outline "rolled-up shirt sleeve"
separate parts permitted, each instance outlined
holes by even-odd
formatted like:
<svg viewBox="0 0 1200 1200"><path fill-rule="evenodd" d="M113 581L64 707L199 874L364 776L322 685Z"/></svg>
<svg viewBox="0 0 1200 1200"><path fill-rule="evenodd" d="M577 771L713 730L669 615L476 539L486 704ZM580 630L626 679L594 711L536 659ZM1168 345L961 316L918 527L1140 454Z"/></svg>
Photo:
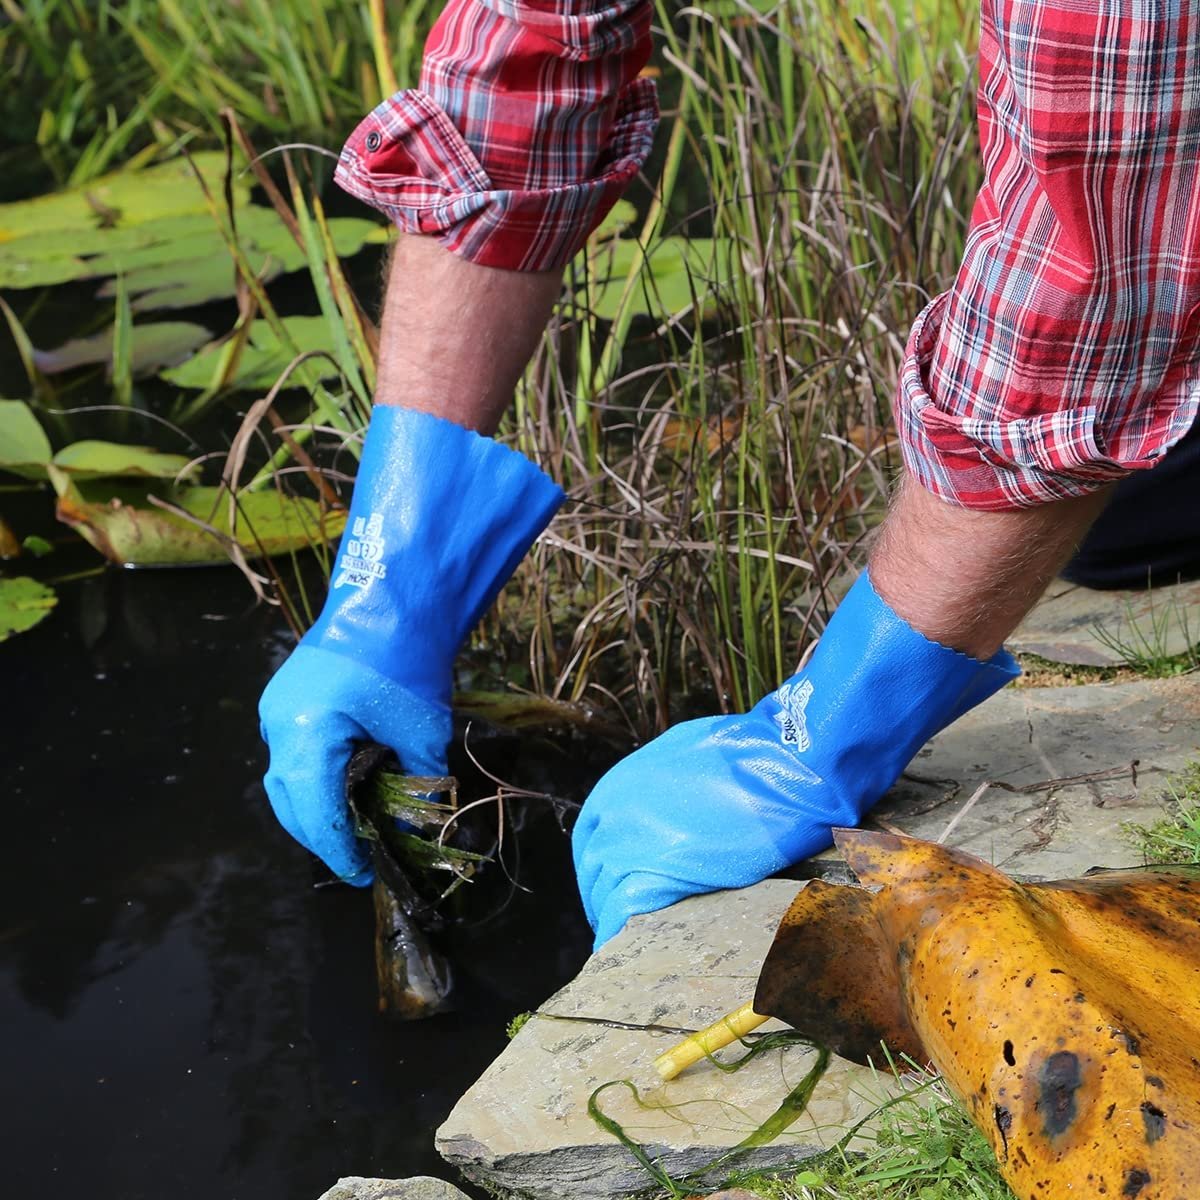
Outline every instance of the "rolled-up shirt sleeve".
<svg viewBox="0 0 1200 1200"><path fill-rule="evenodd" d="M1154 466L1194 423L1200 398L1200 0L1144 5L1121 0L984 0L981 20L979 114L984 173L957 279L919 317L910 336L894 407L906 466L924 487L963 508L1012 510L1086 493L1132 471Z"/></svg>
<svg viewBox="0 0 1200 1200"><path fill-rule="evenodd" d="M436 236L449 250L483 266L528 271L554 269L568 262L620 196L649 154L659 115L654 83L639 76L649 57L651 4L640 0L449 0L427 41L419 86L389 97L364 119L343 147L335 177L342 188L383 212L403 231Z"/></svg>

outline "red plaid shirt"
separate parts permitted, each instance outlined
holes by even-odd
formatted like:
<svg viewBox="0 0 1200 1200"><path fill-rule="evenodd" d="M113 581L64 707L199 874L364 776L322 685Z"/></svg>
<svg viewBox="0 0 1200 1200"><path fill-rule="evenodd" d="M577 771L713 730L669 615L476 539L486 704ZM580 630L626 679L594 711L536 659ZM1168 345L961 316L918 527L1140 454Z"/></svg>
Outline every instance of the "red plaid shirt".
<svg viewBox="0 0 1200 1200"><path fill-rule="evenodd" d="M637 76L650 55L651 0L450 0L427 41L419 89L403 91L382 103L351 135L341 155L335 178L343 188L383 211L403 231L437 235L449 249L485 266L531 271L561 267L567 263L623 192L649 153L658 118L654 84Z"/></svg>
<svg viewBox="0 0 1200 1200"><path fill-rule="evenodd" d="M973 212L965 256L953 288L928 305L913 328L895 403L906 466L926 488L961 506L1001 511L1085 493L1133 469L1150 467L1191 427L1200 399L1200 0L1166 0L1156 7L1127 0L984 0L981 23L979 117L986 178ZM559 267L576 251L645 160L657 120L653 85L636 77L649 55L649 0L450 0L427 45L421 87L390 98L365 120L344 148L337 177L343 187L384 211L405 231L436 234L451 249L483 265L529 270Z"/></svg>

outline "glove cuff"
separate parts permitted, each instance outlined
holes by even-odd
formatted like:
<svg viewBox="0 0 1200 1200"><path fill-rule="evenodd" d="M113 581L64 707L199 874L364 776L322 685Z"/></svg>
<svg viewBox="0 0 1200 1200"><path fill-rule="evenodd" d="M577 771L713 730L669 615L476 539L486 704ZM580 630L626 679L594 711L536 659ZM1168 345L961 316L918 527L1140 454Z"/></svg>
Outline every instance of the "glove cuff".
<svg viewBox="0 0 1200 1200"><path fill-rule="evenodd" d="M380 405L373 410L346 529L338 552L325 608L302 642L359 660L416 693L438 703L448 703L452 662L457 650L564 500L563 490L523 455L461 426L416 410Z"/></svg>
<svg viewBox="0 0 1200 1200"><path fill-rule="evenodd" d="M822 795L835 798L835 811L825 812L826 825L853 824L882 796L929 738L1020 675L1016 661L1003 649L986 662L928 639L904 620L879 595L865 571L834 613L807 666L759 704L756 711L776 724L779 739L800 765L797 796L806 796L815 780L823 781ZM781 848L791 861L811 851L809 844L789 844Z"/></svg>

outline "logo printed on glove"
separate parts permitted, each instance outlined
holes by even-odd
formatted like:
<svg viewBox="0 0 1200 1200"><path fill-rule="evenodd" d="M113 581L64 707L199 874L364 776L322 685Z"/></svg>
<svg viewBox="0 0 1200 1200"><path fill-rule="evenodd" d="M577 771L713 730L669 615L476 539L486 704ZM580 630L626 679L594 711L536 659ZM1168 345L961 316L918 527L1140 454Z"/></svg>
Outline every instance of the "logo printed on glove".
<svg viewBox="0 0 1200 1200"><path fill-rule="evenodd" d="M382 536L383 520L381 513L372 513L369 518L356 517L338 563L339 573L333 585L334 590L345 585L363 589L376 579L383 579L386 575L386 564L381 561L385 543Z"/></svg>
<svg viewBox="0 0 1200 1200"><path fill-rule="evenodd" d="M806 751L811 745L806 723L806 706L813 693L813 684L806 679L797 684L786 683L777 690L774 697L782 708L773 718L781 727L781 742L785 745L795 746L798 751Z"/></svg>

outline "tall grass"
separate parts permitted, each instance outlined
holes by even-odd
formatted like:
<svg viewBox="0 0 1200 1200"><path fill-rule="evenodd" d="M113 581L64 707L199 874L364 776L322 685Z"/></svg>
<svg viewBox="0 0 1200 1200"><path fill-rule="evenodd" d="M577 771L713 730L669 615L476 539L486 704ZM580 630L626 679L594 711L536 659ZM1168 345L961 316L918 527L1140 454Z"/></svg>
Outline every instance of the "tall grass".
<svg viewBox="0 0 1200 1200"><path fill-rule="evenodd" d="M406 0L386 5L387 23L372 21L372 5L361 0L0 0L0 108L10 146L0 157L6 170L34 183L47 174L60 184L84 184L134 153L169 148L196 137L220 136L220 109L231 105L248 127L279 140L312 140L325 144L336 141L398 81L402 87L416 78L425 31L439 5L433 0Z"/></svg>
<svg viewBox="0 0 1200 1200"><path fill-rule="evenodd" d="M666 112L654 162L630 194L638 208L622 240L594 243L570 268L562 304L522 384L503 434L563 482L570 499L475 638L476 663L522 687L563 699L590 699L621 714L643 738L692 711L744 709L789 673L823 625L882 513L899 463L888 412L908 327L925 300L953 278L978 177L972 92L976 9L966 0L721 0L692 6L657 0L657 60ZM38 146L59 179L86 179L119 157L185 140L225 141L224 109L233 109L260 149L306 137L334 149L347 128L393 84L415 78L424 31L440 6L429 0L125 0L1 0L0 71L39 97ZM342 471L373 380L376 332L363 314L375 297L354 297L324 232L318 189L291 179L278 203L308 258L318 305L338 335L339 389L310 384L310 416L268 433L270 452L242 460L234 483L312 475L324 442ZM229 354L253 316L273 317L270 293L245 269L243 299ZM302 346L289 382L306 384ZM246 427L235 444L245 448L259 433ZM265 419L272 405L259 402L250 416ZM312 599L289 604L302 617Z"/></svg>
<svg viewBox="0 0 1200 1200"><path fill-rule="evenodd" d="M927 296L953 278L977 181L972 94L972 11L965 2L923 2L915 13L875 0L848 10L830 0L760 5L736 2L678 9L659 3L665 93L678 92L660 137L667 154L655 219L645 231L646 263L611 324L566 304L527 380L510 434L562 478L572 500L520 573L499 620L529 623L532 682L537 689L574 698L605 687L643 736L697 707L744 708L796 668L801 651L822 629L848 567L861 562L869 533L880 518L898 459L890 434L889 406L908 326ZM693 293L714 298L657 324L631 313L655 287L655 243L678 232L714 239L708 270L693 270ZM570 294L587 296L585 257L576 263Z"/></svg>

